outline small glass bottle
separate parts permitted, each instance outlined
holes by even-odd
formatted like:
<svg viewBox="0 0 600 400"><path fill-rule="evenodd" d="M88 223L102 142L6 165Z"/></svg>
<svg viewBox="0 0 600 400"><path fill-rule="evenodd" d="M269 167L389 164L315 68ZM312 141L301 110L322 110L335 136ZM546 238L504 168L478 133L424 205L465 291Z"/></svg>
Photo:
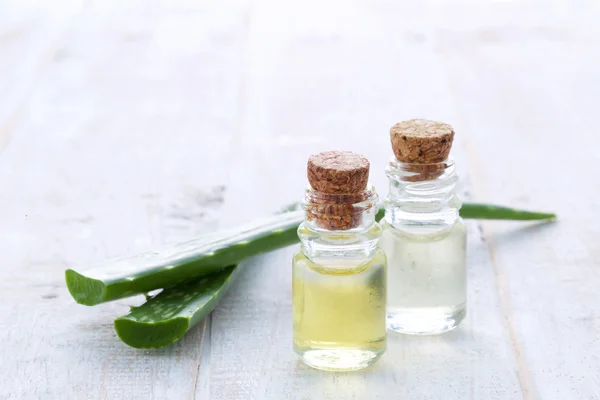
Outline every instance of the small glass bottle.
<svg viewBox="0 0 600 400"><path fill-rule="evenodd" d="M378 245L382 230L375 220L378 196L368 182L369 164L366 158L350 152L325 152L309 157L308 168L309 185L306 191L303 206L306 213L305 221L298 227L298 235L301 241L301 249L293 256L293 339L294 349L304 363L318 369L344 371L361 369L374 363L386 350L386 257Z"/></svg>
<svg viewBox="0 0 600 400"><path fill-rule="evenodd" d="M466 317L466 227L459 215L461 202L456 193L458 179L453 161L448 158L454 135L451 125L427 120L410 120L394 125L390 132L394 156L386 170L389 181L389 192L384 201L385 213L381 246L386 253L389 267L387 313L387 324L389 330L410 334L437 334L454 329Z"/></svg>

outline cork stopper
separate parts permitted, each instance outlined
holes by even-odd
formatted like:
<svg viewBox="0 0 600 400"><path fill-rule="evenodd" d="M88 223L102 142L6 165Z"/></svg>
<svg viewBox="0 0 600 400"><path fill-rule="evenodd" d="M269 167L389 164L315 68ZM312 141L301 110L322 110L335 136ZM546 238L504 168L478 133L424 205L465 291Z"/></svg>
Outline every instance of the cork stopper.
<svg viewBox="0 0 600 400"><path fill-rule="evenodd" d="M307 174L310 185L314 190L310 195L310 200L307 201L306 214L307 220L316 222L317 226L331 230L346 230L354 228L360 224L363 210L355 208L354 204L367 200L371 194L367 189L370 165L365 157L355 153L344 151L328 151L311 156L308 161Z"/></svg>
<svg viewBox="0 0 600 400"><path fill-rule="evenodd" d="M400 122L391 127L390 131L390 135L393 151L398 161L417 164L430 164L442 162L447 159L451 148L454 136L454 130L450 125L440 122L422 119L413 119L406 121Z"/></svg>
<svg viewBox="0 0 600 400"><path fill-rule="evenodd" d="M350 194L363 192L367 187L370 166L369 162L364 156L354 153L346 151L328 151L310 156L308 163L307 174L310 185L316 190L320 192L334 194Z"/></svg>

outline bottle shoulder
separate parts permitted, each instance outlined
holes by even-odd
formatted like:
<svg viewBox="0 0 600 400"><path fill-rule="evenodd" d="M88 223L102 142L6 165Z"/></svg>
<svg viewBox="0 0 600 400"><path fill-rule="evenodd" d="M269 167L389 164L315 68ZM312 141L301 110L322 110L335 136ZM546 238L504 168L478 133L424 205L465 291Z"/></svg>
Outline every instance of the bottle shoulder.
<svg viewBox="0 0 600 400"><path fill-rule="evenodd" d="M354 257L345 257L342 255L335 257L309 257L300 249L293 255L292 262L294 269L303 268L307 268L320 273L334 275L350 275L363 272L372 268L387 268L387 258L385 253L378 245L371 257L358 258Z"/></svg>
<svg viewBox="0 0 600 400"><path fill-rule="evenodd" d="M387 221L382 221L381 223L383 232L382 239L383 240L390 236L415 240L440 240L451 236L466 237L467 233L467 228L463 219L459 217L452 225L419 225L393 224Z"/></svg>

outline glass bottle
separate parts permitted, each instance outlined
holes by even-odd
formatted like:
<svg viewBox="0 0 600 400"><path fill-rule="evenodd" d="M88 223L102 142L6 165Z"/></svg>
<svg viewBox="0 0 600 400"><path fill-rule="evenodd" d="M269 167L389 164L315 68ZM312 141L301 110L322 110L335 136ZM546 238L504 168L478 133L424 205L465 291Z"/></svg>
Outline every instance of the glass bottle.
<svg viewBox="0 0 600 400"><path fill-rule="evenodd" d="M319 183L310 179L311 164L309 160L309 179L311 183L306 190L303 207L306 212L306 220L297 228L302 247L293 257L293 338L294 349L304 363L317 369L346 371L364 368L377 361L386 349L386 256L377 244L382 234L381 228L375 221L378 196L370 185L354 193L326 193L315 188L323 189Z"/></svg>
<svg viewBox="0 0 600 400"><path fill-rule="evenodd" d="M456 193L458 178L453 160L447 158L450 146L440 153L443 161L427 163L417 162L401 162L394 156L385 172L389 180L389 192L384 201L386 213L382 223L383 231L381 246L386 253L389 267L388 280L387 323L389 330L410 334L436 334L454 329L466 317L466 227L459 215L461 202ZM411 139L404 136L400 139L404 144ZM406 154L393 149L396 154ZM449 139L451 145L454 131ZM412 154L422 154L417 151Z"/></svg>

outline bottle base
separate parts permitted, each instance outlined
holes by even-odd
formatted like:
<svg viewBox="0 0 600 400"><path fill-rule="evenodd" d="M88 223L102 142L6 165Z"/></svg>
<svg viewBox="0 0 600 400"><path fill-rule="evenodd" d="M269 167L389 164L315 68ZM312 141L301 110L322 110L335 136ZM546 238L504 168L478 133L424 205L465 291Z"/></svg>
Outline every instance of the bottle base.
<svg viewBox="0 0 600 400"><path fill-rule="evenodd" d="M316 369L328 371L354 371L369 367L379 359L385 350L377 351L356 349L334 348L314 348L301 350L295 349L301 360L305 364Z"/></svg>
<svg viewBox="0 0 600 400"><path fill-rule="evenodd" d="M462 322L466 315L466 304L465 303L452 307L437 307L425 308L421 307L407 308L388 308L387 317L387 326L390 331L406 334L415 335L432 335L439 334L453 330Z"/></svg>

